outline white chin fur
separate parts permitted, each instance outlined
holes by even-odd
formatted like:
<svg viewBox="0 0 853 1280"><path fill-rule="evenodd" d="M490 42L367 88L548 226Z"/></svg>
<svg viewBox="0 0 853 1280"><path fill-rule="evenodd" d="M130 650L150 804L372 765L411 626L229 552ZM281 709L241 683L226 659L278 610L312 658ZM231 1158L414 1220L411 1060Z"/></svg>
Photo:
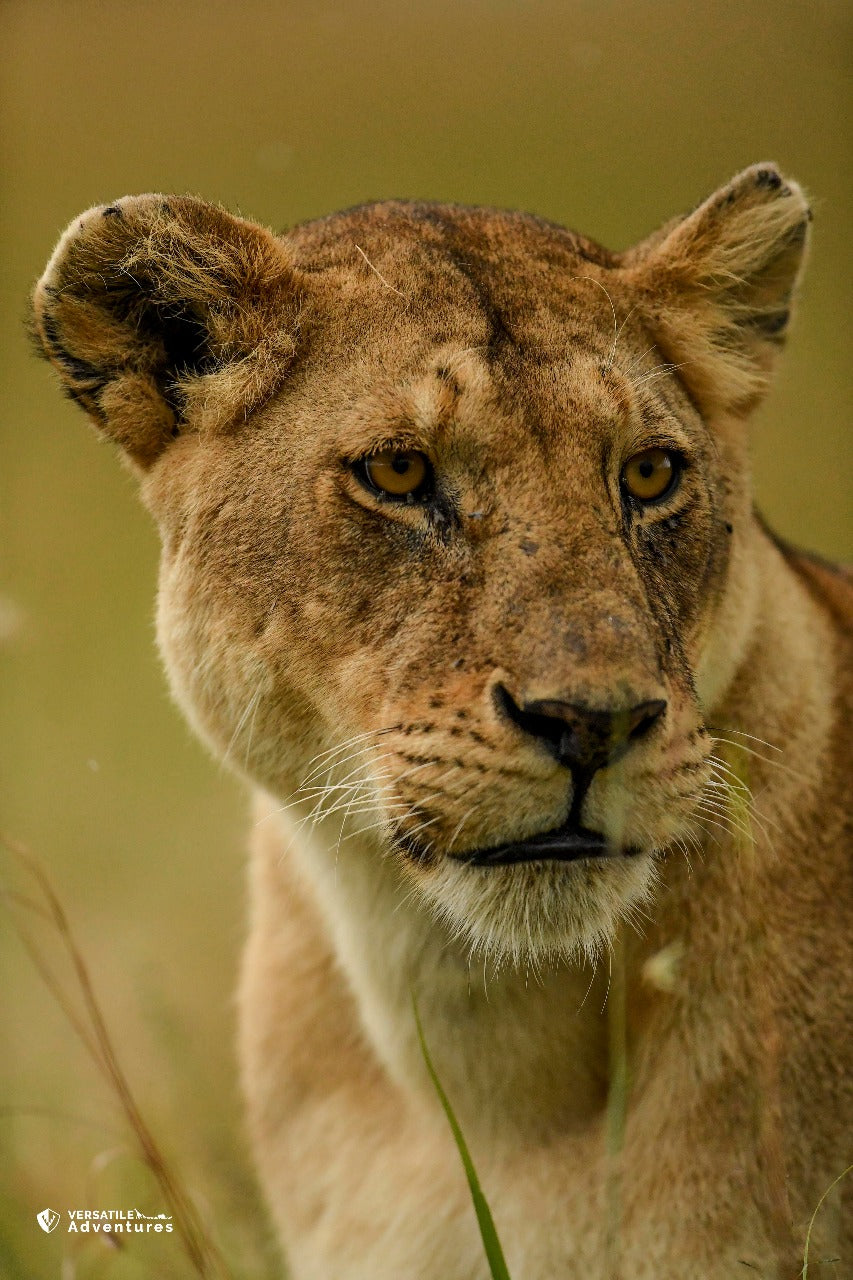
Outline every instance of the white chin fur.
<svg viewBox="0 0 853 1280"><path fill-rule="evenodd" d="M419 884L433 910L460 942L498 967L547 968L555 964L585 959L594 961L609 944L620 920L636 916L652 897L658 876L653 855L644 854L598 861L527 863L490 867L473 866L446 858Z"/></svg>

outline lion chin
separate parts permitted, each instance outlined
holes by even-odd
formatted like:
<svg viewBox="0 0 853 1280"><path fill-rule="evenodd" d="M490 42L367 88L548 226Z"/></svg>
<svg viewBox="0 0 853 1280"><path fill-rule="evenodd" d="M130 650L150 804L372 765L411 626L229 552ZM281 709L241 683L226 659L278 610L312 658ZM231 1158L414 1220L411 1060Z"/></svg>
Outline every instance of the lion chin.
<svg viewBox="0 0 853 1280"><path fill-rule="evenodd" d="M470 958L479 957L498 970L507 965L517 969L538 971L581 960L595 964L610 945L621 920L639 924L645 910L652 902L657 879L655 857L648 852L572 862L522 863L485 868L447 857L419 887L437 918L468 951Z"/></svg>
<svg viewBox="0 0 853 1280"><path fill-rule="evenodd" d="M691 821L707 802L707 789L713 778L712 767L700 752L690 759L691 787L676 797L663 784L641 796L629 762L617 762L582 794L577 789L562 820L544 818L528 803L521 831L517 819L494 829L485 817L475 839L442 841L425 838L435 828L451 829L457 810L430 827L421 821L408 836L405 822L389 822L391 852L438 920L461 947L498 969L507 966L540 971L579 961L595 963L611 944L622 921L638 931L654 901L661 863L675 852L689 856Z"/></svg>

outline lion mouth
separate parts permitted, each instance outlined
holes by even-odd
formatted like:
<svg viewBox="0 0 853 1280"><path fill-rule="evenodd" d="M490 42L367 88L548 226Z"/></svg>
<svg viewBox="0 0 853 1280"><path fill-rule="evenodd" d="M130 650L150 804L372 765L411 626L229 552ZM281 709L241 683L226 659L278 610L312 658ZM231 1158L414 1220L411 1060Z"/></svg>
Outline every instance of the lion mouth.
<svg viewBox="0 0 853 1280"><path fill-rule="evenodd" d="M539 861L557 861L570 862L585 859L597 859L627 856L639 851L631 848L619 849L601 833L589 830L569 819L559 827L528 838L452 856L455 860L469 865L484 866L494 866Z"/></svg>

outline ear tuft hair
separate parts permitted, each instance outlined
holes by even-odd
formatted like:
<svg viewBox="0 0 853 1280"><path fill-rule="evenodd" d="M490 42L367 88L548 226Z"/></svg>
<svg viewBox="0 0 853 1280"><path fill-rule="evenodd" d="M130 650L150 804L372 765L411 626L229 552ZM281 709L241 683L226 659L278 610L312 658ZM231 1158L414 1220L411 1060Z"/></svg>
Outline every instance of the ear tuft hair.
<svg viewBox="0 0 853 1280"><path fill-rule="evenodd" d="M790 322L792 304L807 245L811 212L803 190L769 162L747 168L683 219L675 221L621 257L620 265L644 295L646 315L660 346L674 362L683 366L681 375L703 412L710 416L721 413L746 414L764 393Z"/></svg>
<svg viewBox="0 0 853 1280"><path fill-rule="evenodd" d="M60 241L33 296L33 329L42 352L59 371L66 393L83 406L103 434L119 443L134 463L147 468L181 429L220 430L257 408L279 385L293 356L301 287L282 244L267 230L194 198L142 195L90 210L72 223Z"/></svg>

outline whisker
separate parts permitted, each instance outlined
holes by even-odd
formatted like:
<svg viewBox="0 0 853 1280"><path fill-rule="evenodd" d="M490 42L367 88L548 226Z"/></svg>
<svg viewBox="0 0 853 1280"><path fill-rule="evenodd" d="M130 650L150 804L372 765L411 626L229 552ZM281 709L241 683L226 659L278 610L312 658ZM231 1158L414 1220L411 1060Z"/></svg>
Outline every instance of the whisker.
<svg viewBox="0 0 853 1280"><path fill-rule="evenodd" d="M326 809L320 808L319 812L312 811L302 822L311 822L312 827L316 826L320 821L324 822L347 809L354 815L363 812L379 811L383 806L377 799L368 795L360 795L356 794L349 798L343 797L336 801L331 807ZM396 808L405 804L404 800L385 802L384 808Z"/></svg>
<svg viewBox="0 0 853 1280"><path fill-rule="evenodd" d="M703 812L697 819L702 826L706 826L709 823L725 833L729 838L733 834L731 828L727 825Z"/></svg>
<svg viewBox="0 0 853 1280"><path fill-rule="evenodd" d="M727 742L725 738L714 737L712 740L724 746L729 745L746 754L752 756L765 763L783 771L800 781L808 781L802 772L792 769L781 761L768 757L743 743Z"/></svg>
<svg viewBox="0 0 853 1280"><path fill-rule="evenodd" d="M646 383L668 375L692 362L689 361L684 362L660 365L646 373L630 380L630 384L632 388L636 388Z"/></svg>
<svg viewBox="0 0 853 1280"><path fill-rule="evenodd" d="M606 366L609 371L612 367L615 359L618 340L631 316L637 308L638 304L634 304L626 314L616 333L614 340L613 347L610 360Z"/></svg>
<svg viewBox="0 0 853 1280"><path fill-rule="evenodd" d="M608 970L608 977L607 986L604 995L600 1011L603 1015L606 1007L612 980L612 946L608 943L607 948Z"/></svg>
<svg viewBox="0 0 853 1280"><path fill-rule="evenodd" d="M368 730L351 737L342 743L318 753L308 761L306 768L310 770L314 764L336 755L363 740L388 731L386 730Z"/></svg>
<svg viewBox="0 0 853 1280"><path fill-rule="evenodd" d="M643 352L639 355L633 357L625 367L625 372L626 376L630 375L631 371L645 359L650 353L656 349L656 344L653 343Z"/></svg>
<svg viewBox="0 0 853 1280"><path fill-rule="evenodd" d="M613 344L610 355L605 364L605 368L609 371L615 357L616 345L618 341L619 332L616 311L613 301L610 294L602 282L590 275L576 275L569 278L579 280L585 280L591 282L602 291L609 302L612 314L614 331L614 337Z"/></svg>
<svg viewBox="0 0 853 1280"><path fill-rule="evenodd" d="M707 758L712 770L717 775L729 779L729 784L735 790L750 796L752 792L748 782L745 777L738 773L723 759L713 753Z"/></svg>
<svg viewBox="0 0 853 1280"><path fill-rule="evenodd" d="M736 830L749 839L753 839L753 833L747 824L733 815L730 809L722 803L705 798L697 803L697 810L717 816L727 823L731 829Z"/></svg>
<svg viewBox="0 0 853 1280"><path fill-rule="evenodd" d="M372 782L381 782L392 775L387 772L374 775L370 778L362 778L348 783L332 784L322 787L313 788L298 798L309 803L331 798L338 800L344 799L348 794L356 794L362 790L366 790Z"/></svg>
<svg viewBox="0 0 853 1280"><path fill-rule="evenodd" d="M362 770L367 762L362 761L358 764L338 782L329 782L305 789L301 787L292 795L300 795L309 796L321 792L325 792L355 785L359 785L359 781L352 783L348 781ZM392 751L383 754L368 763L376 766L383 762L394 758L396 753ZM338 767L342 768L350 760L342 761ZM327 776L331 777L331 769Z"/></svg>
<svg viewBox="0 0 853 1280"><path fill-rule="evenodd" d="M464 826L476 810L476 805L472 805L467 811L454 830L448 843L447 848L448 856L452 853L453 846L457 838L461 833Z"/></svg>
<svg viewBox="0 0 853 1280"><path fill-rule="evenodd" d="M685 860L689 874L693 875L693 868L685 840L681 837L675 837L673 842L681 852Z"/></svg>
<svg viewBox="0 0 853 1280"><path fill-rule="evenodd" d="M596 976L598 964L598 958L597 956L592 959L592 971L589 983L579 1006L576 1012L580 1013L584 1006L591 990Z"/></svg>
<svg viewBox="0 0 853 1280"><path fill-rule="evenodd" d="M226 763L247 719L252 713L262 695L264 679L263 678L251 696L233 732L222 759L222 764Z"/></svg>
<svg viewBox="0 0 853 1280"><path fill-rule="evenodd" d="M781 827L767 815L759 811L754 796L745 782L734 773L716 757L712 756L710 760L712 768L712 776L707 786L723 793L737 805L745 807L750 820L756 825L772 846L767 828L769 826L775 830L777 834L781 834Z"/></svg>
<svg viewBox="0 0 853 1280"><path fill-rule="evenodd" d="M323 775L327 778L331 777L334 771L342 768L353 760L364 760L369 759L369 753L374 744L368 743L363 743L354 750L338 759L331 759L316 767L309 773L305 775L295 790L299 791L317 782Z"/></svg>
<svg viewBox="0 0 853 1280"><path fill-rule="evenodd" d="M368 730L350 737L343 743L319 753L308 761L306 768L310 771L313 765L330 757L335 756L353 746L358 742L362 742L367 739L388 734L402 729L402 724L396 724L384 728Z"/></svg>
<svg viewBox="0 0 853 1280"><path fill-rule="evenodd" d="M408 304L409 300L404 293L389 282L370 260L365 252L360 245L356 244L354 246L372 272L375 274L384 286L402 298Z"/></svg>
<svg viewBox="0 0 853 1280"><path fill-rule="evenodd" d="M704 862L705 858L705 851L702 839L703 836L709 838L719 847L720 841L718 837L713 833L701 826L701 819L697 818L695 822L690 821L686 823L683 829L692 846L696 851L700 861ZM699 831L695 823L699 823Z"/></svg>
<svg viewBox="0 0 853 1280"><path fill-rule="evenodd" d="M783 748L766 740L744 731L728 727L706 725L706 727L711 734L732 734L745 738L763 745L776 752L783 754Z"/></svg>

